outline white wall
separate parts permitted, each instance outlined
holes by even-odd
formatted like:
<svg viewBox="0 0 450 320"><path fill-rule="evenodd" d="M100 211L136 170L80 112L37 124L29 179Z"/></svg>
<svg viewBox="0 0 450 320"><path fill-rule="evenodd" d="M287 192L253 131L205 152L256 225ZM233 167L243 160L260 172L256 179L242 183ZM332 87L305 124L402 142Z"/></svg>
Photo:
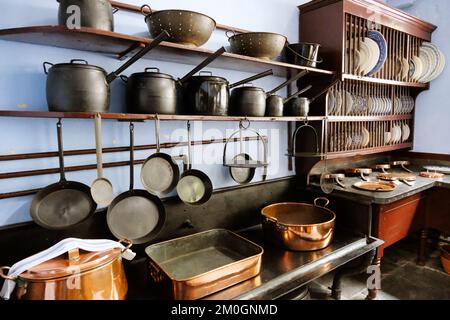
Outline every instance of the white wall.
<svg viewBox="0 0 450 320"><path fill-rule="evenodd" d="M74 58L81 58L111 71L120 65L119 61L99 54L6 41L0 41L0 110L47 110L45 94L45 76L41 67L44 61L55 63L66 62ZM296 0L230 0L226 1L174 0L154 0L149 3L156 9L182 8L202 12L213 17L220 23L255 31L270 31L284 34L294 43L298 38L298 5L308 1ZM56 150L55 119L0 118L0 154L16 154ZM40 25L56 25L58 4L56 0L0 0L0 28ZM269 179L293 175L294 171L289 171L285 155L287 148L287 125L283 123L254 123L251 127L270 137L270 165ZM215 188L235 185L228 172L221 164L223 144L194 148L195 166L206 172L211 178ZM63 120L65 150L94 148L94 127L92 121L78 120ZM29 208L32 196L0 200L0 226L29 221ZM58 174L25 178L0 180L0 193L43 187L59 180ZM149 35L142 15L119 11L115 17L116 31L127 34ZM237 123L198 123L193 124L194 139L222 138L237 129ZM128 145L128 124L115 121L104 121L104 147ZM0 162L0 172L9 172L58 167L57 158L8 162ZM145 60L131 67L125 74L142 71L146 66L157 66L165 73L180 77L194 66ZM162 127L162 142L186 140L184 122L163 122ZM128 168L105 169L105 174L113 182L117 195L128 188ZM154 144L153 123L136 123L136 144ZM124 86L119 79L112 84L112 111L124 111ZM95 179L96 171L68 173L68 179L80 181L88 185ZM217 31L204 47L214 50L223 45L228 45L223 31ZM226 77L233 82L247 77L252 74L225 70L212 70L215 74ZM66 157L66 166L94 163L96 158L92 156ZM268 91L285 79L270 77L254 82ZM104 155L104 162L128 160L128 153ZM138 160L146 158L150 152L137 152L135 156ZM123 2L139 5L145 4L145 0L127 0ZM141 188L139 179L140 169L136 167L136 187ZM177 155L184 150L177 148L165 151ZM256 156L256 144L252 143L251 155ZM253 181L261 180L260 170Z"/></svg>
<svg viewBox="0 0 450 320"><path fill-rule="evenodd" d="M417 104L415 124L415 140L414 151L431 153L450 154L450 69L448 63L440 77L431 83L431 89L421 94L417 100ZM446 0L389 0L388 2L393 5L406 4L403 9L412 14L438 26L438 28L433 35L433 43L437 44L447 58L447 63L450 59L450 1Z"/></svg>

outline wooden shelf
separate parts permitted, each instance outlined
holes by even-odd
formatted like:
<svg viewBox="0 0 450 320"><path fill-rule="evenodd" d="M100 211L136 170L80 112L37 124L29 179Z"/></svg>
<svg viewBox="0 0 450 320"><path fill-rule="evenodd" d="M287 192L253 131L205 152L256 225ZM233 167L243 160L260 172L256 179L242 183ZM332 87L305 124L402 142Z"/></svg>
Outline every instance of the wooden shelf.
<svg viewBox="0 0 450 320"><path fill-rule="evenodd" d="M239 121L247 119L247 120L255 122L281 122L312 121L321 121L325 119L325 117L262 117L251 117L229 116L212 116L190 115L159 115L160 120L165 121ZM80 119L93 119L97 113L87 112L56 112L34 111L0 111L0 117L16 117L31 118ZM100 113L102 119L125 121L147 121L156 119L156 115L152 114L138 114L116 113Z"/></svg>
<svg viewBox="0 0 450 320"><path fill-rule="evenodd" d="M352 157L361 155L365 155L382 153L405 149L410 149L413 147L413 143L402 143L404 144L399 144L388 146L358 150L347 151L343 152L331 152L327 154L327 159L336 159L341 158Z"/></svg>
<svg viewBox="0 0 450 320"><path fill-rule="evenodd" d="M151 39L89 28L82 28L78 30L70 30L63 26L35 26L0 30L0 40L6 40L71 49L95 52L111 55L121 58L125 55L131 55L130 49L134 48L138 44L144 45L150 43ZM229 53L225 53L211 64L210 67L248 72L253 73L258 73L265 70L272 69L276 76L286 77L289 71L297 71L307 70L314 73L328 75L334 75L332 71L300 66L277 61L270 61ZM168 42L163 42L155 49L143 58L156 60L197 65L209 55L214 52L203 48L185 46Z"/></svg>
<svg viewBox="0 0 450 320"><path fill-rule="evenodd" d="M366 82L379 84L383 84L397 86L401 86L414 88L429 89L429 83L422 83L406 82L390 80L381 79L370 77L365 77L348 74L344 74L343 73L342 78L343 81L348 80L353 80Z"/></svg>
<svg viewBox="0 0 450 320"><path fill-rule="evenodd" d="M413 115L388 115L386 116L330 116L327 118L329 122L356 122L367 121L371 122L382 121L388 121L405 120L409 120L413 119Z"/></svg>

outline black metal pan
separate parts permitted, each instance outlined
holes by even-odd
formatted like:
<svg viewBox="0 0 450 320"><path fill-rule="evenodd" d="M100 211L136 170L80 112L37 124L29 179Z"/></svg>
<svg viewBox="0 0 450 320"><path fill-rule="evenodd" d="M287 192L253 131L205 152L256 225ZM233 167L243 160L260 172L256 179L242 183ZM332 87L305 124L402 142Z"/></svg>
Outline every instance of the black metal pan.
<svg viewBox="0 0 450 320"><path fill-rule="evenodd" d="M192 169L191 146L190 125L189 120L187 125L188 137L188 158L187 169L182 175L177 185L177 191L180 198L184 203L192 205L200 205L205 203L211 198L213 190L213 186L211 181L207 175L201 171Z"/></svg>
<svg viewBox="0 0 450 320"><path fill-rule="evenodd" d="M121 194L115 198L109 207L107 213L107 223L109 228L113 235L119 239L127 239L131 241L135 244L140 244L148 242L156 237L163 227L166 217L165 209L161 200L156 196L151 194L145 190L134 190L134 125L130 122L130 186L129 190Z"/></svg>
<svg viewBox="0 0 450 320"><path fill-rule="evenodd" d="M71 181L67 181L65 177L62 132L62 125L60 119L57 124L57 131L59 158L60 174L60 181L45 188L38 192L32 200L30 212L33 219L37 224L47 229L58 230L65 229L75 225L85 220L96 210L97 206L92 197L90 191L90 187L82 183Z"/></svg>
<svg viewBox="0 0 450 320"><path fill-rule="evenodd" d="M145 189L149 192L158 196L166 194L170 192L174 189L178 182L180 175L179 167L172 157L168 154L160 152L160 121L157 114L155 121L155 130L157 150L156 152L147 158L142 167L141 172L141 181Z"/></svg>

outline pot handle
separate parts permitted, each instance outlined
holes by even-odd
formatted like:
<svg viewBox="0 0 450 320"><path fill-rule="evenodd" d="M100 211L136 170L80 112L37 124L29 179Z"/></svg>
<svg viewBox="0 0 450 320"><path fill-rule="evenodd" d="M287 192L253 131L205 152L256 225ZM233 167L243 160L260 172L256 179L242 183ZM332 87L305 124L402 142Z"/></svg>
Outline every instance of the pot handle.
<svg viewBox="0 0 450 320"><path fill-rule="evenodd" d="M226 52L225 46L224 48L223 46L220 48L215 52L209 56L197 66L182 78L178 80L182 84L189 80L192 76L204 68L224 53Z"/></svg>
<svg viewBox="0 0 450 320"><path fill-rule="evenodd" d="M3 266L1 267L0 268L0 277L6 280L16 281L15 280L17 279L14 277L8 276L7 273L9 272L10 268L11 267ZM7 271L6 273L3 271Z"/></svg>
<svg viewBox="0 0 450 320"><path fill-rule="evenodd" d="M210 71L201 71L200 70L199 75L206 75L211 76L214 74Z"/></svg>
<svg viewBox="0 0 450 320"><path fill-rule="evenodd" d="M236 33L234 30L227 30L225 33L225 34L227 37L229 39L237 34ZM231 33L231 35L228 34Z"/></svg>
<svg viewBox="0 0 450 320"><path fill-rule="evenodd" d="M131 240L126 239L122 239L118 241L120 242L119 243L126 245L124 246L126 247L122 250L122 254L123 253L131 248L133 244Z"/></svg>
<svg viewBox="0 0 450 320"><path fill-rule="evenodd" d="M153 12L150 6L146 4L145 4L141 6L140 11L140 12L145 16L153 14Z"/></svg>
<svg viewBox="0 0 450 320"><path fill-rule="evenodd" d="M117 13L119 10L119 8L115 8L115 6L112 11L113 14Z"/></svg>
<svg viewBox="0 0 450 320"><path fill-rule="evenodd" d="M49 62L45 62L43 63L44 73L48 75L49 68L48 70L47 67L47 66L51 66L55 65Z"/></svg>
<svg viewBox="0 0 450 320"><path fill-rule="evenodd" d="M314 206L319 207L324 207L324 208L328 206L330 202L327 198L323 197L319 197L314 200ZM324 201L326 203L322 206L318 205L319 200L320 201Z"/></svg>
<svg viewBox="0 0 450 320"><path fill-rule="evenodd" d="M305 57L294 50L287 45L286 48L294 54L303 59L313 63L319 63L319 64L323 62L323 59L321 58L318 59L320 60L316 60L310 59L306 57Z"/></svg>
<svg viewBox="0 0 450 320"><path fill-rule="evenodd" d="M312 85L310 85L306 87L305 88L300 90L287 98L283 101L284 104L288 102L294 98L296 98L303 94L304 93L308 91L312 88Z"/></svg>
<svg viewBox="0 0 450 320"><path fill-rule="evenodd" d="M123 75L121 75L120 78L124 83L128 83L129 79L127 76Z"/></svg>
<svg viewBox="0 0 450 320"><path fill-rule="evenodd" d="M165 30L163 30L158 36L153 39L151 43L145 45L145 47L141 49L125 63L115 71L110 73L106 76L106 80L108 84L115 80L122 72L129 68L129 67L140 59L153 49L158 46L161 42L169 38L170 37L169 33Z"/></svg>
<svg viewBox="0 0 450 320"><path fill-rule="evenodd" d="M144 72L146 72L146 73L150 71L148 70L152 70L152 72L156 72L159 73L160 71L160 69L156 67L149 67L145 68Z"/></svg>
<svg viewBox="0 0 450 320"><path fill-rule="evenodd" d="M72 59L70 62L70 64L76 64L76 62L80 62L85 64L87 65L89 64L86 60L82 59Z"/></svg>

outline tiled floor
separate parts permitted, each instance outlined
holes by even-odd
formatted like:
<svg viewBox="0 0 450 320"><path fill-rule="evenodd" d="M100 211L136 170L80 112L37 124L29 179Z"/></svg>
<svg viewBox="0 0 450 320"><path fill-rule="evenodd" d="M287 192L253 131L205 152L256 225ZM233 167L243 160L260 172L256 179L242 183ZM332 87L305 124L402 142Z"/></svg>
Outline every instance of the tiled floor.
<svg viewBox="0 0 450 320"><path fill-rule="evenodd" d="M381 286L382 290L378 292L377 300L450 300L450 275L446 274L442 267L439 256L441 252L437 251L431 253L425 267L416 265L418 242L417 238L412 237L401 241L385 250L385 254L382 261L381 269L382 273L381 282ZM366 299L367 293L367 289L366 285L367 275L363 274L361 275L344 277L342 288L342 300L362 300ZM310 286L311 299L331 299L329 287L331 287L333 278L333 273L331 273L317 280Z"/></svg>

